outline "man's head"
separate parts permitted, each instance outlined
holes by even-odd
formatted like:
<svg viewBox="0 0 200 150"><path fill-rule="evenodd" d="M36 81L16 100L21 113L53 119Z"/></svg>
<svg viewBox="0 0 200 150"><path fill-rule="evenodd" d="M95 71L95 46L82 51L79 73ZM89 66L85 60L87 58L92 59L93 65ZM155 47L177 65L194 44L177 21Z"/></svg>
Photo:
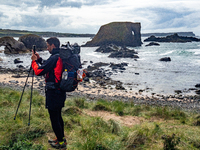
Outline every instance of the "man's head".
<svg viewBox="0 0 200 150"><path fill-rule="evenodd" d="M60 47L60 43L59 39L55 37L52 37L46 40L47 44L47 50L51 53L54 48L58 48L57 49Z"/></svg>

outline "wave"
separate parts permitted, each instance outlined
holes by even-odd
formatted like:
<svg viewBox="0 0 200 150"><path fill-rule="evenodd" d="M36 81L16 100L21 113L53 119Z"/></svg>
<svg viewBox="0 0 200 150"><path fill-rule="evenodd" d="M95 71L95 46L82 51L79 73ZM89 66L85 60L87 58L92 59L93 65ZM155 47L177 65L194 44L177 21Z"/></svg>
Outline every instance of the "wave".
<svg viewBox="0 0 200 150"><path fill-rule="evenodd" d="M191 52L195 55L200 55L200 49L190 49L186 51Z"/></svg>
<svg viewBox="0 0 200 150"><path fill-rule="evenodd" d="M159 55L167 55L171 54L175 52L175 50L171 50L171 51L166 52L162 54Z"/></svg>
<svg viewBox="0 0 200 150"><path fill-rule="evenodd" d="M109 55L107 54L102 54L97 52L94 52L90 53L86 54L86 55L98 58L107 57Z"/></svg>

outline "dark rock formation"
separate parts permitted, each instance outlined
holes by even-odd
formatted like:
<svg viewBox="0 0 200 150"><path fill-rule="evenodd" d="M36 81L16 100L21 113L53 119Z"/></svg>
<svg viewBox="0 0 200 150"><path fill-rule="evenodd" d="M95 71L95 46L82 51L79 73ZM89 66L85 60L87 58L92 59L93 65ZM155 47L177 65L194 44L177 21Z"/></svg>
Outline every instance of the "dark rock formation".
<svg viewBox="0 0 200 150"><path fill-rule="evenodd" d="M114 44L110 44L108 45L103 45L99 47L96 51L96 52L107 53L112 53L107 57L114 58L140 58L135 54L138 54L135 50L131 50L125 47L118 46Z"/></svg>
<svg viewBox="0 0 200 150"><path fill-rule="evenodd" d="M100 63L96 63L91 66L90 65L87 67L87 71L92 71L96 69L99 69L99 67L110 65L108 63L98 62Z"/></svg>
<svg viewBox="0 0 200 150"><path fill-rule="evenodd" d="M200 95L200 90L196 90L195 93L199 95Z"/></svg>
<svg viewBox="0 0 200 150"><path fill-rule="evenodd" d="M110 45L103 45L96 49L95 52L107 53L116 52L114 51L118 51L122 48L113 44L108 44Z"/></svg>
<svg viewBox="0 0 200 150"><path fill-rule="evenodd" d="M32 50L32 46L35 45L36 45L36 49L37 51L46 50L47 48L45 40L41 37L37 35L32 34L29 34L19 37L19 40L17 41L23 42L27 49Z"/></svg>
<svg viewBox="0 0 200 150"><path fill-rule="evenodd" d="M134 54L138 54L133 50L124 50L122 51L113 52L107 57L114 58L140 58L136 55Z"/></svg>
<svg viewBox="0 0 200 150"><path fill-rule="evenodd" d="M144 37L149 37L153 35L156 36L167 36L175 34L175 32L169 32L167 33L144 33L140 35ZM185 36L190 37L188 36L192 37L195 37L195 34L192 32L176 32L179 36Z"/></svg>
<svg viewBox="0 0 200 150"><path fill-rule="evenodd" d="M164 37L156 37L152 35L152 36L144 40L146 42L150 41L163 42L180 42L182 43L195 41L198 42L200 42L200 39L193 37L186 37L180 36L177 34L173 34L175 35L172 35Z"/></svg>
<svg viewBox="0 0 200 150"><path fill-rule="evenodd" d="M26 68L22 65L17 65L16 67L20 69L24 69Z"/></svg>
<svg viewBox="0 0 200 150"><path fill-rule="evenodd" d="M14 60L14 64L23 63L23 61L20 61L20 58L18 58Z"/></svg>
<svg viewBox="0 0 200 150"><path fill-rule="evenodd" d="M84 46L86 46L90 47L95 46L108 45L112 43L117 45L120 46L130 46L134 47L137 46L141 46L142 42L141 41L141 32L140 34L141 27L140 23L124 22L114 22L101 26L101 27L98 32L92 40L92 41L87 42Z"/></svg>
<svg viewBox="0 0 200 150"><path fill-rule="evenodd" d="M196 84L195 87L200 88L200 84Z"/></svg>
<svg viewBox="0 0 200 150"><path fill-rule="evenodd" d="M171 58L169 57L166 57L159 59L159 61L171 61Z"/></svg>
<svg viewBox="0 0 200 150"><path fill-rule="evenodd" d="M160 44L155 42L151 42L148 44L144 46L160 46Z"/></svg>
<svg viewBox="0 0 200 150"><path fill-rule="evenodd" d="M117 64L111 63L109 67L111 67L113 71L114 70L116 69L125 70L124 67L129 65L127 64L129 63L125 63Z"/></svg>
<svg viewBox="0 0 200 150"><path fill-rule="evenodd" d="M12 37L6 36L8 37L4 37L0 38L0 46L5 46L5 50L4 53L7 54L16 54L25 53L29 52L25 46L22 42L16 40Z"/></svg>
<svg viewBox="0 0 200 150"><path fill-rule="evenodd" d="M31 52L29 51L32 50L32 46L35 45L36 45L36 50L45 50L46 48L46 44L45 40L41 37L33 34L29 34L27 35L21 36L18 41L16 40L12 37L4 37L0 38L0 46L5 46L5 50L4 53L7 54L18 54Z"/></svg>
<svg viewBox="0 0 200 150"><path fill-rule="evenodd" d="M89 77L90 78L95 81L96 81L96 84L100 84L98 85L105 87L109 85L115 85L115 88L121 90L119 89L123 90L125 89L122 85L123 83L119 81L117 81L113 80L109 77L114 73L110 71L106 69L106 70L103 68L101 68L99 67L110 65L108 64L100 62L98 63L96 63L92 66L88 66L86 70L87 70L86 77L84 78L84 82L85 80L89 81ZM108 67L111 67L116 73L116 69L122 70L126 70L125 69L124 67L128 65L127 63L115 64L111 63L110 66ZM93 67L94 66L96 67Z"/></svg>

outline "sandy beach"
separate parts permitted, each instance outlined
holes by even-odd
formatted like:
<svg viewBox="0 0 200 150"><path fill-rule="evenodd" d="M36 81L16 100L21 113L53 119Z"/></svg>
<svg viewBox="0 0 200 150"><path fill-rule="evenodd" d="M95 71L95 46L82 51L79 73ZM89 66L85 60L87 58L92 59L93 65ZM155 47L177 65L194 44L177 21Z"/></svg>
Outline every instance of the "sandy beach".
<svg viewBox="0 0 200 150"><path fill-rule="evenodd" d="M99 85L96 84L95 81L90 81L90 84L88 81L87 83L83 82L79 83L78 87L79 88L74 91L75 92L87 94L102 95L113 96L121 96L128 97L130 98L134 96L139 97L139 96L132 91L133 92L128 92L124 90L108 89L103 88ZM18 77L16 77L16 74L0 74L0 82L2 82L8 84L13 84L21 86L24 86L25 84L26 79L27 79L26 75ZM39 77L35 76L34 79L34 88L39 88L40 86L39 84L43 83L43 87L45 83L44 78L45 77ZM32 81L32 77L29 77L28 80L27 84L30 85L31 85Z"/></svg>

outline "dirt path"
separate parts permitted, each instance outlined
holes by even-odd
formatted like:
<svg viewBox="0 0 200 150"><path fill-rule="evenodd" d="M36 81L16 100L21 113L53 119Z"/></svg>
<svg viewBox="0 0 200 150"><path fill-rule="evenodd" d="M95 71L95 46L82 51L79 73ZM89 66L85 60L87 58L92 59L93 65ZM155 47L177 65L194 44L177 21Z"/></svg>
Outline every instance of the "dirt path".
<svg viewBox="0 0 200 150"><path fill-rule="evenodd" d="M143 118L135 116L117 116L117 115L110 112L102 111L98 111L84 110L84 114L85 113L90 116L97 117L101 117L103 119L107 121L111 119L116 121L119 122L119 123L129 127L133 127L132 126L137 124L141 124L142 121L143 123Z"/></svg>

